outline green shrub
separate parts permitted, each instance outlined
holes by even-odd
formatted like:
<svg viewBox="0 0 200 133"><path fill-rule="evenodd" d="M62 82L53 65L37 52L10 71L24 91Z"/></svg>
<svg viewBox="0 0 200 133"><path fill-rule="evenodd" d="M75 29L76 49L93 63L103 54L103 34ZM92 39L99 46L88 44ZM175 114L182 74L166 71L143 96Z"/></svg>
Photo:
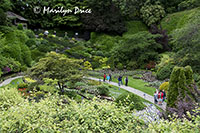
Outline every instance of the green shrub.
<svg viewBox="0 0 200 133"><path fill-rule="evenodd" d="M35 35L33 31L31 30L25 30L26 35L30 38L35 38Z"/></svg>
<svg viewBox="0 0 200 133"><path fill-rule="evenodd" d="M102 95L108 96L109 94L109 87L105 85L100 85L98 86L97 87L98 92L101 96Z"/></svg>
<svg viewBox="0 0 200 133"><path fill-rule="evenodd" d="M124 93L125 94L121 94L115 101L119 107L120 106L128 107L129 110L134 110L132 109L140 110L144 109L146 107L143 102L142 98L134 94Z"/></svg>
<svg viewBox="0 0 200 133"><path fill-rule="evenodd" d="M83 82L76 82L75 85L75 87L80 87L88 85L87 84Z"/></svg>
<svg viewBox="0 0 200 133"><path fill-rule="evenodd" d="M118 63L116 67L117 67L118 70L123 70L124 68L122 63Z"/></svg>
<svg viewBox="0 0 200 133"><path fill-rule="evenodd" d="M1 111L7 109L5 110L9 109L9 108L14 106L14 105L18 106L18 104L20 104L24 102L24 99L22 98L17 90L18 89L12 88L4 88L2 89L1 87L0 92L0 114L1 112Z"/></svg>
<svg viewBox="0 0 200 133"><path fill-rule="evenodd" d="M68 96L68 97L72 99L73 97L73 99L76 98L77 94L76 91L75 91L68 90L63 93Z"/></svg>
<svg viewBox="0 0 200 133"><path fill-rule="evenodd" d="M128 71L129 70L133 70L138 68L138 65L136 61L130 61L127 66Z"/></svg>
<svg viewBox="0 0 200 133"><path fill-rule="evenodd" d="M170 107L175 107L176 109L176 103L178 99L180 100L185 98L186 95L191 96L192 99L192 94L191 94L193 90L188 90L191 88L187 88L192 86L190 85L194 83L193 77L193 73L192 70L190 66L186 66L185 68L183 67L174 67L174 68L170 77L168 93L167 98L167 106Z"/></svg>
<svg viewBox="0 0 200 133"><path fill-rule="evenodd" d="M169 82L165 82L161 84L159 88L159 90L165 90L167 92L169 88Z"/></svg>
<svg viewBox="0 0 200 133"><path fill-rule="evenodd" d="M32 38L30 39L26 42L26 45L30 48L34 46L36 47L36 40Z"/></svg>
<svg viewBox="0 0 200 133"><path fill-rule="evenodd" d="M22 24L18 24L17 29L19 30L23 30L23 25Z"/></svg>
<svg viewBox="0 0 200 133"><path fill-rule="evenodd" d="M38 85L38 83L36 82L31 82L33 83L29 83L27 89L27 91L33 91Z"/></svg>
<svg viewBox="0 0 200 133"><path fill-rule="evenodd" d="M160 70L156 72L158 73L156 73L157 79L162 80L164 80L170 77L170 75L174 67L174 65L169 64L163 67L164 68L158 69Z"/></svg>
<svg viewBox="0 0 200 133"><path fill-rule="evenodd" d="M18 89L27 88L28 86L29 85L25 83L21 83L18 85Z"/></svg>
<svg viewBox="0 0 200 133"><path fill-rule="evenodd" d="M191 9L196 7L200 6L200 4L199 0L186 0L182 2L178 5L178 9L181 10Z"/></svg>
<svg viewBox="0 0 200 133"><path fill-rule="evenodd" d="M41 91L43 91L47 93L50 92L50 93L54 93L56 90L54 86L42 85L37 86L39 87Z"/></svg>

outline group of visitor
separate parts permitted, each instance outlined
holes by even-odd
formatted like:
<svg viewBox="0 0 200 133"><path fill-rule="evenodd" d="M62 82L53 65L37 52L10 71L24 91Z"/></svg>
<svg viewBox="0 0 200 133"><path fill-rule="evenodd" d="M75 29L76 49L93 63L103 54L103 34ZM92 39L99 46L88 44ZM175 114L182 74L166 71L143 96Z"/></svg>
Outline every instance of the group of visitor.
<svg viewBox="0 0 200 133"><path fill-rule="evenodd" d="M103 82L104 80L104 82L108 81L108 82L112 81L112 77L111 74L106 75L104 72ZM123 80L123 76L119 76L118 79L118 83L119 87L121 85L123 85ZM124 80L125 80L125 86L128 86L128 78L127 76Z"/></svg>
<svg viewBox="0 0 200 133"><path fill-rule="evenodd" d="M160 91L156 90L154 94L154 103L159 105L163 105L161 104L165 101L166 97L166 94L164 90L158 90Z"/></svg>
<svg viewBox="0 0 200 133"><path fill-rule="evenodd" d="M104 81L103 79L104 83L107 79L108 82L112 81L112 77L111 74L106 75L104 72Z"/></svg>
<svg viewBox="0 0 200 133"><path fill-rule="evenodd" d="M121 85L123 85L123 76L119 76L118 79L118 83L119 87ZM125 80L125 86L128 86L128 77L126 77Z"/></svg>

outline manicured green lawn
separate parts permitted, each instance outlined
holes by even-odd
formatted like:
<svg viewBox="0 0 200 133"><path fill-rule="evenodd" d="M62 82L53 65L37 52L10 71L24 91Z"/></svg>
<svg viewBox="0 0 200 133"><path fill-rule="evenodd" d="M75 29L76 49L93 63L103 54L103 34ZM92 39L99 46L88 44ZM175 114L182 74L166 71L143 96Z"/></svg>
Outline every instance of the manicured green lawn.
<svg viewBox="0 0 200 133"><path fill-rule="evenodd" d="M148 84L149 83L147 83L142 80L138 79L133 79L133 78L129 76L128 78L129 78L128 86L129 86L136 89L146 93L152 96L153 96L154 92L155 92L156 88L144 86ZM113 79L113 82L117 82L118 84L118 79ZM124 80L125 77L123 77L123 83L125 83Z"/></svg>
<svg viewBox="0 0 200 133"><path fill-rule="evenodd" d="M1 88L9 87L10 88L17 88L18 84L23 83L23 82L22 78L17 78L19 79L16 79L10 82L11 83L5 86L0 87Z"/></svg>

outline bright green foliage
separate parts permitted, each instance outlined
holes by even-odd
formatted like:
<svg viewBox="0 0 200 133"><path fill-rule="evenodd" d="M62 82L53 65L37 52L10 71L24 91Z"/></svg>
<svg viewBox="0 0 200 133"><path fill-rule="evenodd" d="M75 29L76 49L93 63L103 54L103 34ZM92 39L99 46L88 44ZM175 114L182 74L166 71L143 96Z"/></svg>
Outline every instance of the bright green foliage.
<svg viewBox="0 0 200 133"><path fill-rule="evenodd" d="M22 88L27 88L28 86L28 84L24 83L20 83L17 88L24 89Z"/></svg>
<svg viewBox="0 0 200 133"><path fill-rule="evenodd" d="M126 131L131 132L135 131L144 130L145 126L143 121L136 118L132 115L128 113L122 108L117 108L113 103L105 101L99 102L98 100L89 102L85 101L79 104L74 101L71 101L67 98L55 96L50 96L44 100L42 100L38 103L34 103L34 101L31 105L28 101L24 102L19 106L14 106L7 111L1 111L0 114L1 119L0 122L1 131L10 132L15 132L19 131L26 132L24 131L31 132L61 132L59 131L66 132L83 132L87 131L96 132L120 132L118 131L124 132ZM64 103L66 100L71 103L69 105Z"/></svg>
<svg viewBox="0 0 200 133"><path fill-rule="evenodd" d="M187 114L192 118L191 122L186 119L174 119L171 121L162 119L158 122L144 123L144 121L138 118L127 112L127 107L122 106L118 107L114 104L112 102L102 101L98 99L94 99L91 101L85 101L83 100L80 104L64 96L50 95L46 98L37 103L33 101L31 102L25 100L21 97L16 89L9 89L5 88L0 90L0 103L1 107L0 114L0 124L1 132L19 132L17 131L26 132L86 132L84 131L93 132L153 132L199 132L200 120L199 116L194 116Z"/></svg>
<svg viewBox="0 0 200 133"><path fill-rule="evenodd" d="M169 82L165 82L161 84L159 88L159 90L163 90L168 91L169 87Z"/></svg>
<svg viewBox="0 0 200 133"><path fill-rule="evenodd" d="M145 23L149 26L153 24L158 24L165 15L165 11L163 7L161 6L159 2L155 2L153 5L151 2L151 0L147 0L142 8L141 7L140 14L141 12L141 17Z"/></svg>
<svg viewBox="0 0 200 133"><path fill-rule="evenodd" d="M125 106L128 110L134 110L132 109L140 110L144 109L146 106L144 105L142 100L141 97L138 96L134 94L132 94L124 93L120 95L115 101L117 104L117 105L121 106Z"/></svg>
<svg viewBox="0 0 200 133"><path fill-rule="evenodd" d="M22 24L18 24L17 29L19 30L23 30L23 25Z"/></svg>
<svg viewBox="0 0 200 133"><path fill-rule="evenodd" d="M24 32L19 30L15 30L13 31L9 31L9 32L5 34L5 40L2 44L2 46L0 52L2 49L2 55L7 58L12 58L17 61L20 62L21 65L31 66L32 58L31 59L31 54L30 50L25 44L28 39L28 38Z"/></svg>
<svg viewBox="0 0 200 133"><path fill-rule="evenodd" d="M87 70L92 70L92 66L90 62L89 61L85 61L84 64L84 69Z"/></svg>
<svg viewBox="0 0 200 133"><path fill-rule="evenodd" d="M170 107L175 107L176 101L177 103L178 98L184 99L187 93L190 97L191 95L191 91L193 90L188 90L191 88L187 88L193 83L194 83L193 77L193 73L191 68L192 67L188 66L184 68L182 67L174 67L174 68L170 77L170 79L169 83L170 83L167 97L168 101L167 102L167 106Z"/></svg>
<svg viewBox="0 0 200 133"><path fill-rule="evenodd" d="M24 100L20 95L18 92L19 91L15 88L4 88L2 89L1 87L0 91L0 112L2 113L1 111L4 110L6 110L13 107L14 106L19 106L22 102L23 104Z"/></svg>
<svg viewBox="0 0 200 133"><path fill-rule="evenodd" d="M187 133L192 132L200 132L199 125L200 127L200 117L198 116L192 116L189 112L188 115L192 120L183 119L171 118L171 122L170 120L163 120L159 121L159 125L157 122L153 122L151 125L150 123L146 131L147 132L155 133L158 132L174 132L181 133L185 132L183 133L189 132ZM198 112L200 111L196 111L196 113Z"/></svg>
<svg viewBox="0 0 200 133"><path fill-rule="evenodd" d="M80 70L80 62L79 60L71 59L67 58L66 56L62 54L58 54L54 52L49 52L51 53L47 53L46 57L43 58L30 69L31 73L30 74L37 79L43 80L41 79L46 78L50 78L54 80L58 80L58 85L60 89L60 91L63 91L64 87L64 85L66 82L70 82L74 83L80 80L82 76L82 74Z"/></svg>
<svg viewBox="0 0 200 133"><path fill-rule="evenodd" d="M126 35L135 34L142 31L147 31L148 29L146 25L140 21L127 21L126 23L127 33L126 31L123 35L125 38Z"/></svg>

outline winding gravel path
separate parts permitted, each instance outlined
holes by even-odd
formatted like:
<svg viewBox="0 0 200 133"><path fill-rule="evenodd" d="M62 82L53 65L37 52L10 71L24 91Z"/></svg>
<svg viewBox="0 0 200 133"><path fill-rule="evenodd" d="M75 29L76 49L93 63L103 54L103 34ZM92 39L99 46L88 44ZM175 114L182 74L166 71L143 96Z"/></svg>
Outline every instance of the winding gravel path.
<svg viewBox="0 0 200 133"><path fill-rule="evenodd" d="M6 80L0 84L0 87L7 85L14 80L20 78L24 77L22 76L18 76L16 77L10 78Z"/></svg>
<svg viewBox="0 0 200 133"><path fill-rule="evenodd" d="M154 103L154 97L139 90L132 88L128 86L121 85L120 88L122 88L126 90L139 96L152 103ZM102 82L103 80L97 78L89 77L84 77L91 80L100 81ZM105 83L110 84L114 86L118 86L119 88L118 83L112 82L107 82ZM163 102L162 106L159 107L162 108L164 111L166 108L166 104L167 103Z"/></svg>

